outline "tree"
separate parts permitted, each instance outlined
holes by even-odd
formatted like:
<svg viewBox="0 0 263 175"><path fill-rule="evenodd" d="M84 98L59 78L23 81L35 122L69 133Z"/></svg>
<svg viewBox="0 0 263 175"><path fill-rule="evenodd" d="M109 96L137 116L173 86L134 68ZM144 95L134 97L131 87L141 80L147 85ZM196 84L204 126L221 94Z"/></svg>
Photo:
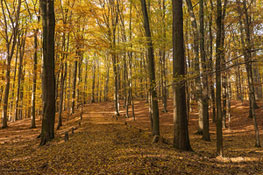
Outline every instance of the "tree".
<svg viewBox="0 0 263 175"><path fill-rule="evenodd" d="M213 61L212 57L213 58L213 40L212 24L213 22L213 10L214 10L213 6L213 2L214 1L210 0L211 12L210 10L209 21L209 47L210 45L209 52L209 69L210 71L214 71ZM216 121L216 117L215 100L214 83L214 77L213 73L210 77L210 94L212 109L212 115L213 123L217 122Z"/></svg>
<svg viewBox="0 0 263 175"><path fill-rule="evenodd" d="M54 4L54 0L40 0L40 5L42 20L43 34L42 32L43 38L42 42L43 48L43 62L42 83L43 105L42 130L41 128L41 140L40 145L45 145L46 143L54 138L54 134L55 112L55 76L54 72L55 68L54 59L55 50L54 47L55 39L54 41L55 27L55 21Z"/></svg>
<svg viewBox="0 0 263 175"><path fill-rule="evenodd" d="M183 80L185 72L185 57L184 48L183 25L183 19L182 0L172 0L173 12L173 79L174 77L173 84L173 91L174 97L173 95L174 111L174 147L178 149L188 151L192 150L190 144L188 129L187 108L186 104L185 81ZM179 79L179 82L175 81Z"/></svg>
<svg viewBox="0 0 263 175"><path fill-rule="evenodd" d="M37 72L37 61L38 55L37 57L38 49L38 30L37 28L34 32L34 50L35 48L34 53L34 71L33 69L34 73L33 81L32 98L32 103L31 120L31 128L36 128L35 117L36 119L35 110L36 112L35 107L36 101L35 103L36 98L36 94Z"/></svg>
<svg viewBox="0 0 263 175"><path fill-rule="evenodd" d="M141 7L143 15L143 20L145 32L145 34L147 38L148 58L148 65L150 84L150 89L149 91L151 95L151 103L153 124L153 128L152 132L155 137L153 138L157 138L156 140L153 140L153 142L158 142L158 137L159 137L160 133L159 126L159 112L157 95L156 90L155 70L154 55L154 51L152 42L151 33L148 15L147 8L145 0L141 0Z"/></svg>
<svg viewBox="0 0 263 175"><path fill-rule="evenodd" d="M208 79L207 75L204 75L202 78L202 106L202 110L201 108L203 119L203 139L207 141L210 141L209 126L209 121L208 102ZM207 62L205 50L205 45L204 22L204 1L202 0L199 1L200 6L200 10L199 14L200 18L200 52L202 67L204 74L207 72Z"/></svg>
<svg viewBox="0 0 263 175"><path fill-rule="evenodd" d="M16 7L14 6L12 11L10 11L10 8L6 1L7 0L1 0L1 6L4 19L4 24L3 29L4 27L4 33L6 49L6 65L5 86L4 97L3 101L2 122L2 128L6 128L8 126L7 123L8 102L10 86L10 82L11 62L14 54L16 43L17 45L17 39L19 28L19 20L21 4L21 0L18 0L17 6ZM14 18L12 14L16 14ZM10 21L11 25L8 24ZM11 31L11 34L8 33Z"/></svg>
<svg viewBox="0 0 263 175"><path fill-rule="evenodd" d="M189 14L191 18L191 23L193 30L193 35L194 39L193 48L195 56L194 63L194 68L198 76L197 77L195 80L195 87L196 89L194 93L195 93L198 104L199 116L198 125L198 129L197 134L202 134L203 132L204 123L203 122L203 118L204 118L203 114L202 96L202 92L200 78L200 74L199 49L199 33L198 29L197 22L193 9L192 1L190 0L186 0L186 1L188 8Z"/></svg>
<svg viewBox="0 0 263 175"><path fill-rule="evenodd" d="M21 31L18 39L18 48L17 52L19 52L19 64L18 73L17 90L16 100L15 111L15 115L14 120L22 119L22 97L23 99L22 91L22 87L20 86L23 78L23 62L24 56L25 42L26 38L25 35L27 34L23 34Z"/></svg>
<svg viewBox="0 0 263 175"><path fill-rule="evenodd" d="M216 24L217 28L216 41L216 99L217 115L216 128L217 148L217 153L219 156L223 156L223 145L222 126L222 118L221 99L221 68L222 48L222 24L222 7L221 0L217 0L217 17Z"/></svg>

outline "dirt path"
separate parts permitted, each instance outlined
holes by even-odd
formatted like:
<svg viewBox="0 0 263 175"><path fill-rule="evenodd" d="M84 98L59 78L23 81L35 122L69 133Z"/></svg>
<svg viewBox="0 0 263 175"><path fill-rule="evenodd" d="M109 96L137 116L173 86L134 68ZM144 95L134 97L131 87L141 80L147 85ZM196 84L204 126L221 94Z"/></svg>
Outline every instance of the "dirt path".
<svg viewBox="0 0 263 175"><path fill-rule="evenodd" d="M212 142L205 142L200 140L200 136L191 135L191 142L195 152L181 152L177 151L172 148L171 139L172 135L170 119L170 115L166 114L161 117L162 124L161 130L168 140L169 144L160 143L153 145L150 143L152 138L148 129L147 116L143 111L145 106L138 103L135 121L121 117L117 120L113 117L112 103L88 104L84 109L83 119L80 126L78 112L68 120L64 116L64 124L61 130L57 131L55 140L43 147L38 146L39 140L34 137L39 133L39 128L33 130L27 129L31 121L25 120L20 122L12 123L7 130L0 130L0 175L11 174L18 175L23 174L27 175L48 174L52 175L57 174L263 174L263 164L262 160L257 161L251 158L258 158L262 154L261 149L254 149L240 145L235 138L226 138L225 146L228 152L232 151L232 155L243 153L250 158L240 160L235 163L229 163L229 159L220 161L215 158L213 149L215 148L214 135L212 135ZM69 131L69 141L65 142L63 137L66 131ZM78 128L72 135L71 131L72 127ZM38 126L41 124L37 121Z"/></svg>

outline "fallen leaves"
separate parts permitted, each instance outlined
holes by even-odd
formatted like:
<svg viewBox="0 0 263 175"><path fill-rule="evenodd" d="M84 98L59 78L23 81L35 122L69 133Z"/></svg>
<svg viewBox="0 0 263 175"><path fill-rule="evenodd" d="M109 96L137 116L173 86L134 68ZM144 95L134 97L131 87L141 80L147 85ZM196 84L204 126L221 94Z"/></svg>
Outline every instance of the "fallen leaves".
<svg viewBox="0 0 263 175"><path fill-rule="evenodd" d="M8 136L8 132L16 133L16 128L11 128L5 131L8 138L13 138L20 139L15 143L7 140L2 129L0 139L6 139L7 143L0 145L0 170L1 174L84 174L239 174L263 174L262 152L262 148L254 148L253 143L253 133L242 131L242 133L234 133L241 129L233 122L233 132L226 132L225 138L225 153L228 158L217 158L215 154L215 134L212 126L211 142L202 141L200 136L194 134L196 128L194 121L196 116L191 116L190 125L190 137L192 146L195 152L182 152L175 150L172 146L172 139L173 129L170 125L172 120L171 112L160 117L161 121L161 141L156 144L152 144L152 138L147 119L147 110L144 112L144 106L137 102L136 109L140 109L135 121L121 117L117 120L111 118L111 103L97 104L92 104L85 107L82 123L74 133L71 133L72 127L78 126L78 115L71 117L56 134L56 138L48 146L38 147L39 140L32 136L37 133L34 129L30 136L30 129L24 130L26 134L26 140L24 134ZM64 135L65 131L69 131L69 140L64 143ZM25 120L24 126L30 120ZM10 127L16 127L13 123ZM18 123L22 126L22 122Z"/></svg>

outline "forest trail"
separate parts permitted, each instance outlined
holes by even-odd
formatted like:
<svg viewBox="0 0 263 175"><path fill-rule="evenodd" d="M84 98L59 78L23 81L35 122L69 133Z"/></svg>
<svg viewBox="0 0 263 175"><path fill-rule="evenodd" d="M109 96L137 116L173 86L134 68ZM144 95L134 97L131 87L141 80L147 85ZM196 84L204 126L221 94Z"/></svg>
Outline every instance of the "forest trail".
<svg viewBox="0 0 263 175"><path fill-rule="evenodd" d="M124 111L121 111L121 116L117 119L112 117L114 113L112 103L87 104L83 109L83 119L80 127L78 123L80 120L78 111L67 120L67 116L63 117L63 125L61 130L56 131L56 138L45 146L39 147L39 139L35 138L39 134L41 121L37 120L37 129L29 129L30 124L30 120L18 121L14 123L10 123L10 127L6 130L0 130L0 174L31 174L102 174L263 174L262 155L262 149L253 148L253 135L249 135L250 131L242 134L234 133L230 137L228 132L225 131L225 149L226 155L239 158L219 160L215 157L215 137L213 125L211 127L211 134L212 142L207 142L200 140L201 136L194 135L196 120L194 115L191 116L190 125L190 137L192 146L195 152L180 152L173 149L172 144L172 127L171 104L168 108L170 112L166 114L161 113L161 133L165 138L165 143L151 144L152 137L149 131L149 124L147 114L147 104L138 100L136 103L136 120L134 121L130 118L123 118ZM64 132L69 131L69 141L64 142ZM72 135L71 131L72 127L77 128ZM250 127L247 122L245 129ZM238 120L234 116L233 120ZM245 111L239 111L241 114ZM237 127L233 124L234 129Z"/></svg>

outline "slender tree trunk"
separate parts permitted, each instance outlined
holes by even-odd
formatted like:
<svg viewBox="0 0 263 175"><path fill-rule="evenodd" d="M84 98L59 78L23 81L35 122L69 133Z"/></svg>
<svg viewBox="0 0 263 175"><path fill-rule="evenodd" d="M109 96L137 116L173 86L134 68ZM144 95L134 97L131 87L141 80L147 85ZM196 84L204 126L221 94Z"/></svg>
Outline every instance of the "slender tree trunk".
<svg viewBox="0 0 263 175"><path fill-rule="evenodd" d="M205 75L202 78L202 107L203 123L203 136L202 138L207 141L210 141L209 126L209 120L208 101L208 79L207 75ZM206 74L207 70L207 62L205 50L205 44L204 23L204 4L203 0L201 0L199 1L200 9L199 13L200 17L200 53L202 66L202 70L204 74Z"/></svg>
<svg viewBox="0 0 263 175"><path fill-rule="evenodd" d="M98 59L96 60L97 64L97 71L98 69L97 76L97 86L96 90L97 88L97 94L96 92L97 96L96 94L97 98L97 102L100 102L100 93L99 95L100 89L100 64Z"/></svg>
<svg viewBox="0 0 263 175"><path fill-rule="evenodd" d="M109 79L109 73L110 69L109 71L110 67L109 63L107 63L106 68L106 77L105 88L104 92L105 90L104 97L104 101L108 101L108 93Z"/></svg>
<svg viewBox="0 0 263 175"><path fill-rule="evenodd" d="M88 74L88 57L86 57L85 66L85 71L84 86L84 92L83 96L84 100L84 104L87 104L87 88Z"/></svg>
<svg viewBox="0 0 263 175"><path fill-rule="evenodd" d="M62 125L62 115L63 107L64 91L64 87L65 81L67 74L67 63L64 63L64 65L62 65L61 77L60 94L59 109L58 122L57 129L61 129L60 128Z"/></svg>
<svg viewBox="0 0 263 175"><path fill-rule="evenodd" d="M70 113L71 107L70 108L71 98L70 100L71 96L71 85L72 81L71 83L72 68L72 64L69 64L68 73L68 79L67 92L68 90L67 95L67 113L69 117Z"/></svg>
<svg viewBox="0 0 263 175"><path fill-rule="evenodd" d="M95 65L96 61L95 63L95 58L93 59L92 74L92 90L91 99L91 103L95 103L95 89L96 75L96 63Z"/></svg>
<svg viewBox="0 0 263 175"><path fill-rule="evenodd" d="M12 111L16 111L12 109L15 107L16 98L15 97L15 89L17 70L17 65L19 53L18 51L19 49L19 44L17 44L17 49L15 61L15 67L13 80L12 95L11 97L12 101L10 107L11 105L11 111ZM12 120L15 121L15 112L13 114Z"/></svg>
<svg viewBox="0 0 263 175"><path fill-rule="evenodd" d="M168 112L167 107L167 86L166 69L166 51L165 53L166 47L166 43L164 43L162 47L163 47L161 51L161 70L161 78L162 96L163 108L163 112ZM165 21L166 11L166 7L165 2L166 4L166 0L162 0L162 30L163 40L166 40L166 25Z"/></svg>
<svg viewBox="0 0 263 175"><path fill-rule="evenodd" d="M145 0L141 0L141 7L142 9L145 33L147 38L148 56L148 66L149 72L150 86L151 100L152 104L153 124L153 135L157 137L153 137L155 138L158 138L160 134L159 123L159 112L157 95L156 90L155 70L154 55L154 51L152 41L150 28L148 14ZM158 139L154 139L153 143L154 142L158 142Z"/></svg>
<svg viewBox="0 0 263 175"><path fill-rule="evenodd" d="M8 102L8 98L10 85L10 71L11 63L11 59L8 59L7 61L7 65L5 78L6 84L4 93L4 97L3 104L4 102L2 117L2 128L7 128L8 125L7 124L8 119L7 116L8 104L7 106Z"/></svg>
<svg viewBox="0 0 263 175"><path fill-rule="evenodd" d="M77 110L81 104L83 104L81 96L82 94L81 90L82 76L82 67L81 69L83 59L83 55L82 51L79 51L79 55L78 70L78 74L77 83L78 81L77 86Z"/></svg>
<svg viewBox="0 0 263 175"><path fill-rule="evenodd" d="M191 23L193 30L194 35L194 39L193 48L195 56L195 70L196 74L200 75L200 71L199 54L199 33L195 15L193 9L192 3L191 0L186 0L186 1L188 8L189 14L191 18ZM198 78L195 79L196 97L197 100L199 113L198 128L197 134L202 134L203 130L203 122L202 103L202 96L201 92L202 92L200 80L200 79L199 75Z"/></svg>
<svg viewBox="0 0 263 175"><path fill-rule="evenodd" d="M116 55L114 54L112 54L113 65L114 79L114 101L115 111L115 115L117 116L121 115L119 113L119 96L118 81L118 71L117 64Z"/></svg>
<svg viewBox="0 0 263 175"><path fill-rule="evenodd" d="M75 100L76 96L76 91L77 77L78 63L78 61L75 61L74 63L74 67L73 82L73 86L72 99L71 114L74 114L75 112L75 104L76 98Z"/></svg>
<svg viewBox="0 0 263 175"><path fill-rule="evenodd" d="M222 42L222 7L221 0L217 0L217 18L216 23L217 27L216 44L216 96L217 116L216 131L217 145L217 155L222 156L223 156L223 143L222 124L222 118L221 99L221 74L220 70L221 68Z"/></svg>
<svg viewBox="0 0 263 175"><path fill-rule="evenodd" d="M36 119L36 114L35 110L36 111L35 107L36 101L35 103L36 99L36 86L37 80L36 82L37 78L37 63L38 55L37 57L38 49L38 41L37 37L38 33L38 30L35 30L34 35L34 50L35 48L34 53L34 68L33 81L32 96L32 100L31 104L32 102L31 117L31 128L36 128L35 117Z"/></svg>
<svg viewBox="0 0 263 175"><path fill-rule="evenodd" d="M127 96L128 95L126 107L126 114L128 118L129 116L128 114L129 110L129 105L133 106L132 107L132 116L135 121L134 103L133 97L132 84L132 68L133 54L132 52L128 52L128 59L129 57L128 65L129 71L127 72L128 78L127 77L128 81L128 92ZM130 12L129 16L130 14L129 21L129 38L130 42L132 39L132 2L130 2ZM132 44L130 44L131 49L132 48Z"/></svg>
<svg viewBox="0 0 263 175"><path fill-rule="evenodd" d="M58 120L57 131L62 125L62 114L63 108L64 94L64 90L65 80L67 76L67 59L64 59L68 57L67 56L65 53L66 52L68 52L69 37L66 46L66 35L67 34L63 33L62 40L62 46L63 52L61 56L62 57L61 62L61 79L59 99L59 111ZM63 17L64 18L63 21L64 25L66 23L66 19Z"/></svg>
<svg viewBox="0 0 263 175"><path fill-rule="evenodd" d="M243 94L242 85L241 81L242 83L241 77L240 66L237 66L237 80L238 78L237 84L238 82L237 87L238 85L237 89L239 89L238 93L237 96L238 94L238 98L242 103L243 105Z"/></svg>
<svg viewBox="0 0 263 175"><path fill-rule="evenodd" d="M20 95L23 95L23 92L21 90L21 84L24 84L20 82L23 78L23 65L24 51L25 39L23 39L19 45L20 45L19 48L19 64L18 73L17 90L16 102L15 111L15 120L21 119L21 115L20 115L22 111L21 112L22 108L21 110L22 105L21 105L23 97ZM20 39L18 39L18 42L20 42ZM24 35L21 35L21 39L23 36ZM20 101L20 105L19 103Z"/></svg>
<svg viewBox="0 0 263 175"><path fill-rule="evenodd" d="M225 128L226 128L226 123L227 101L227 72L225 71L223 72L222 73L222 97L223 101L222 114L222 127ZM225 49L223 49L225 45L225 21L226 11L228 0L224 0L224 5L222 15L222 34L221 45L223 50L222 51L222 59L221 57L222 63L222 69L225 69L226 67Z"/></svg>
<svg viewBox="0 0 263 175"><path fill-rule="evenodd" d="M210 67L210 71L212 71L214 70L213 61L213 37L212 28L213 14L213 10L214 10L213 6L213 2L214 1L210 0L211 12L210 11L209 22L209 38L210 52L209 57L210 55L209 61ZM214 82L214 78L213 73L210 77L210 97L212 101L211 100L212 106L212 118L214 124L216 121L216 106L215 97Z"/></svg>
<svg viewBox="0 0 263 175"><path fill-rule="evenodd" d="M231 87L231 83L232 82L228 81L227 94L227 110L226 115L227 113L226 117L228 118L228 128L230 131L231 121L231 102L232 94ZM228 71L227 77L228 75L228 79L230 79L230 75Z"/></svg>

